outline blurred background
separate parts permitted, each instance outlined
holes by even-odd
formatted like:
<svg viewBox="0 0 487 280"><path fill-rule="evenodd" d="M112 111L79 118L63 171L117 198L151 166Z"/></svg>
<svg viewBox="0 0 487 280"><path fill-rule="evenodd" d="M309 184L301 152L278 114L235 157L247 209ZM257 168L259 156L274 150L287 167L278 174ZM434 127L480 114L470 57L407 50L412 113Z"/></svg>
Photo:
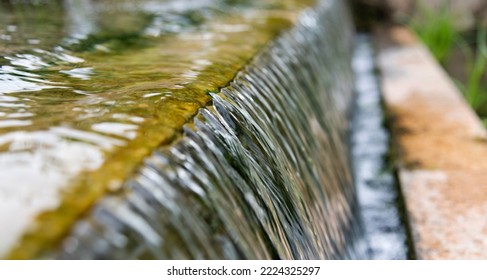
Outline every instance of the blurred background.
<svg viewBox="0 0 487 280"><path fill-rule="evenodd" d="M374 29L379 24L398 24L407 26L414 30L416 34L430 50L439 62L453 79L469 103L486 125L487 121L487 47L486 42L487 14L487 1L483 0L378 0L354 0L353 5L359 30L367 30Z"/></svg>

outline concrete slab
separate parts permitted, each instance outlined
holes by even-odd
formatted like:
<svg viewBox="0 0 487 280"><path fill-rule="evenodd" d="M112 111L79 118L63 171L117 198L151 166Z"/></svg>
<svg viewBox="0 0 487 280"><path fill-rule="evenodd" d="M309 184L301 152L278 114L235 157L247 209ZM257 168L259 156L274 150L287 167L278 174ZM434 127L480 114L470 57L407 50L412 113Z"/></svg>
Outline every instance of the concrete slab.
<svg viewBox="0 0 487 280"><path fill-rule="evenodd" d="M418 259L487 259L487 152L486 131L478 118L465 101L451 80L424 46L404 27L391 27L379 30L376 37L379 43L378 62L382 77L382 89L386 108L389 115L398 161L399 177L411 226L414 248Z"/></svg>

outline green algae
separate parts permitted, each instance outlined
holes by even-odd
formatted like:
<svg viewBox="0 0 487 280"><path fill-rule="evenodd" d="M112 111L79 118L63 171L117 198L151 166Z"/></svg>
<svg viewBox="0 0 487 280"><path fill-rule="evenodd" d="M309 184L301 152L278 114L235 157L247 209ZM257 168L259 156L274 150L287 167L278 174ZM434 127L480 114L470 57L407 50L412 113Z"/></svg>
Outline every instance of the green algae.
<svg viewBox="0 0 487 280"><path fill-rule="evenodd" d="M101 146L97 147L103 154L103 163L94 170L83 170L68 180L68 186L62 188L61 200L57 208L44 211L37 217L36 221L6 257L13 259L26 259L50 256L49 252L69 230L74 221L89 210L94 203L109 191L118 191L118 186L134 172L143 159L158 147L170 144L181 135L183 125L190 122L200 108L211 102L209 92L217 92L231 81L236 74L264 47L283 30L291 26L302 9L314 3L314 1L268 1L244 1L238 4L226 1L204 11L191 11L177 14L187 20L180 24L178 32L163 32L157 36L150 36L144 33L157 16L138 11L134 14L123 12L118 21L119 14L102 15L103 20L111 19L113 26L108 22L99 23L99 30L71 44L62 45L64 51L60 54L50 50L45 53L36 53L48 64L28 72L38 74L44 82L54 87L36 91L21 91L11 93L31 116L23 119L30 122L28 126L17 127L13 126L0 128L0 135L20 131L25 132L50 131L54 128L70 128L91 133L97 133L118 141L108 148ZM93 130L98 124L124 123L136 126L130 137L123 136ZM16 43L1 52L8 54L27 50ZM81 79L68 73L74 69L88 69L86 77ZM85 141L74 136L63 135L64 141L71 142ZM79 59L67 61L58 58L65 53ZM9 153L9 143L0 145L0 153ZM50 39L42 41L45 48L56 45ZM14 107L1 109L11 114L20 112ZM65 30L60 29L56 22L57 34L65 34ZM218 5L229 8L224 11Z"/></svg>
<svg viewBox="0 0 487 280"><path fill-rule="evenodd" d="M64 34L63 25L64 27L63 7L60 0L55 0L51 1L46 1L42 4L38 4L27 2L20 4L13 4L7 0L0 3L0 34L9 37L9 40L0 40L0 52L3 54L13 51L25 50L34 47L43 47L56 44ZM15 27L15 32L11 29ZM42 41L37 40L42 37Z"/></svg>

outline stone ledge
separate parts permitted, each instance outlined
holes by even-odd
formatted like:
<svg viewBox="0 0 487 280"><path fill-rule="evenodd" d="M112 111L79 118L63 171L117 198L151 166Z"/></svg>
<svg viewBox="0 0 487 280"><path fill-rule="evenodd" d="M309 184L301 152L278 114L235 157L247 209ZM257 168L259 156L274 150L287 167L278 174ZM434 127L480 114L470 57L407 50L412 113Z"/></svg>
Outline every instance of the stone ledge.
<svg viewBox="0 0 487 280"><path fill-rule="evenodd" d="M447 75L424 46L407 29L400 27L379 29L376 38L379 43L378 63L382 76L382 89L386 108L391 120L392 132L397 151L399 178L411 226L414 248L419 259L487 259L487 179L487 155L486 132L479 119L466 103L460 93Z"/></svg>

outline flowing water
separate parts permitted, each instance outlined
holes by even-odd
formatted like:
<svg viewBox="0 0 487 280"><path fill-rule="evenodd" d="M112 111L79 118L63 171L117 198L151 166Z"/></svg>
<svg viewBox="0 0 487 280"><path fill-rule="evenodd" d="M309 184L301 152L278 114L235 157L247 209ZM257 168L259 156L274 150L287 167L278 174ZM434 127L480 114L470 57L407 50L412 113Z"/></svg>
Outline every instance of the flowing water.
<svg viewBox="0 0 487 280"><path fill-rule="evenodd" d="M350 169L347 128L353 88L351 62L353 47L353 29L347 8L341 0L305 1L83 1L67 0L25 5L10 1L2 2L4 26L0 76L0 213L1 223L11 225L8 230L2 228L0 251L12 258L155 258L159 259L222 258L330 259L364 257L356 198Z"/></svg>
<svg viewBox="0 0 487 280"><path fill-rule="evenodd" d="M351 145L355 183L367 243L368 251L367 257L371 259L406 259L412 254L408 250L406 229L400 215L400 193L396 183L392 167L388 164L387 160L389 149L389 135L384 126L384 119L381 104L380 86L377 76L374 72L375 64L372 41L366 34L359 34L356 40L356 49L353 61L353 67L355 71L355 103L352 124Z"/></svg>

